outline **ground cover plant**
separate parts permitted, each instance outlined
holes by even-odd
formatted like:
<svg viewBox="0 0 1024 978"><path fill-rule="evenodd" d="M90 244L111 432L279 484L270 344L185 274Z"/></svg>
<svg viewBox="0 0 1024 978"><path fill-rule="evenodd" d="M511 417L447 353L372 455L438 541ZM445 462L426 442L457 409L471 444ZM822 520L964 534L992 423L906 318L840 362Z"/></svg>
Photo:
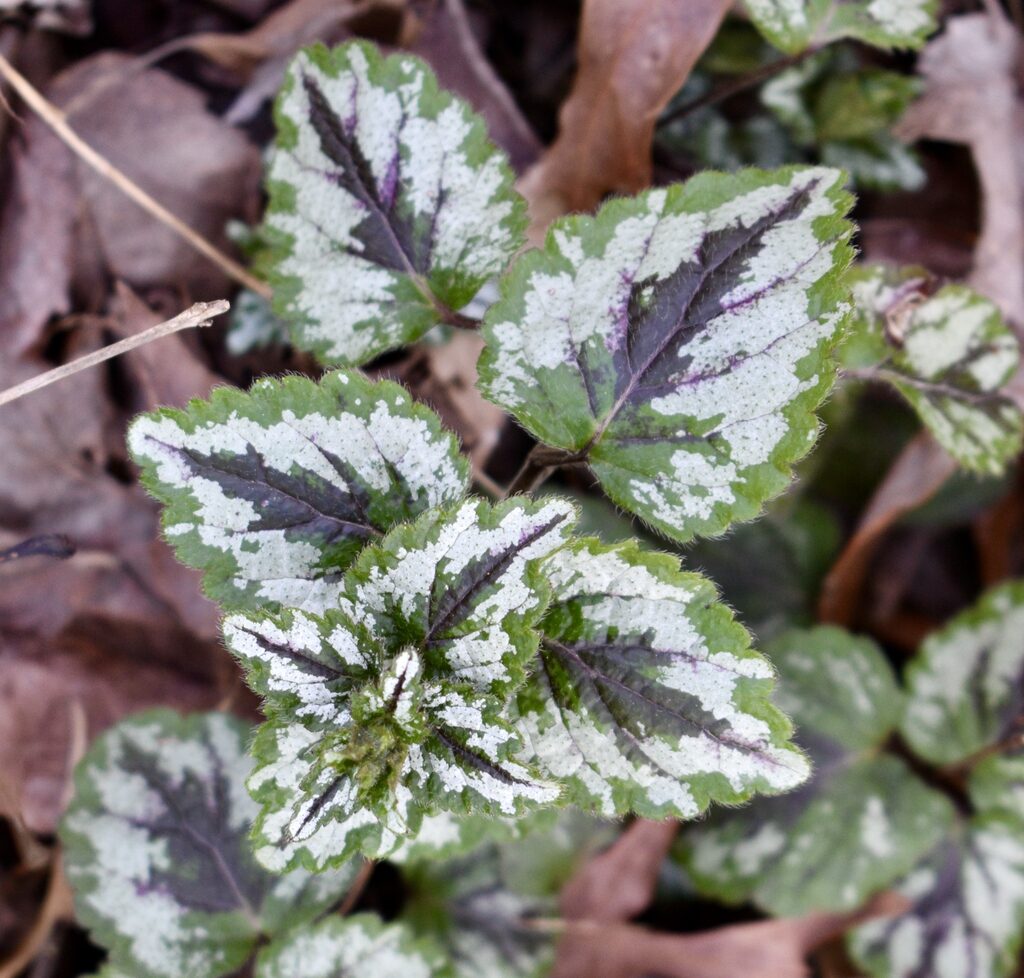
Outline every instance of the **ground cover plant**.
<svg viewBox="0 0 1024 978"><path fill-rule="evenodd" d="M49 834L12 815L11 849L47 869L40 917L13 945L5 973L284 978L794 975L1015 976L1024 928L1024 570L1018 317L1009 270L995 289L979 245L969 277L903 248L872 247L872 209L892 189L928 193L935 160L904 145L913 116L928 135L927 100L944 95L942 43L975 22L994 40L1015 29L998 11L958 17L913 61L940 23L927 0L696 5L685 14L655 1L636 11L587 0L578 29L575 79L548 150L508 133L527 126L478 45L465 7L364 3L345 17L293 0L250 31L170 40L164 56L199 55L248 81L228 115L274 129L262 161L262 217L222 227L248 259L244 268L166 214L118 170L113 182L243 286L216 351L219 375L179 338L161 340L189 365L165 372L158 345L136 347L105 374L127 423L104 470L121 494L106 518L120 527L133 493L139 540L115 561L82 563L74 539L34 535L0 555L0 565L72 569L48 593L81 606L51 628L46 642L117 647L141 688L98 729L73 691L67 784L51 807ZM35 26L82 30L81 11L18 9ZM361 37L322 43L344 20L345 30L419 45L427 58ZM2 74L43 117L50 111L4 57ZM72 97L102 100L124 65ZM151 312L121 283L121 316ZM448 64L438 37L456 37L464 67ZM684 54L664 55L664 37L687 38ZM130 586L157 610L140 613L126 598ZM125 682L99 672L100 697ZM165 696L163 671L184 673Z"/></svg>

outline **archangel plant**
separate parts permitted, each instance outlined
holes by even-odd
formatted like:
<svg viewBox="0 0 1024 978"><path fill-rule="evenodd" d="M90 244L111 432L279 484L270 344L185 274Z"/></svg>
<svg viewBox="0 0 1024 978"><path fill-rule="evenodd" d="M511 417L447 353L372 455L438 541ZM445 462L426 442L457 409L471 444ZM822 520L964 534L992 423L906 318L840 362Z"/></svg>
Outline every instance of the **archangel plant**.
<svg viewBox="0 0 1024 978"><path fill-rule="evenodd" d="M1015 973L1024 927L1024 734L1020 696L1024 685L1024 581L998 586L924 642L901 685L879 648L871 640L831 627L789 631L768 649L779 674L778 702L798 723L798 740L814 761L816 774L797 791L777 799L759 800L738 812L720 812L684 833L674 854L700 892L728 902L753 901L768 912L781 915L856 908L871 894L892 887L908 899L906 912L859 926L847 936L850 952L869 974L883 978L1001 978Z"/></svg>
<svg viewBox="0 0 1024 978"><path fill-rule="evenodd" d="M506 880L527 849L575 853L604 830L598 817L694 818L711 805L794 791L811 771L786 715L771 699L775 672L708 580L633 539L611 545L575 532L577 509L567 498L530 492L559 465L586 465L612 501L673 542L720 534L782 492L819 433L815 410L835 383L843 340L861 352L855 368L894 384L964 464L986 471L1004 464L1020 430L997 394L1017 353L977 296L936 294L894 335L888 277L856 272L858 316L852 328L850 199L842 171L819 166L704 174L553 223L543 247L523 253L525 212L507 163L469 107L442 89L422 61L357 43L304 49L291 64L279 97L261 260L292 341L334 368L320 379L260 379L248 393L225 387L181 410L162 409L137 418L128 439L146 485L163 505L164 535L224 610L223 637L263 704L264 721L253 733L221 716L144 715L105 735L84 762L63 832L80 914L111 954L110 975L216 977L252 963L258 977L541 974L551 948L522 919L549 912L554 892ZM471 494L469 464L437 416L394 383L369 379L355 368L442 325L481 329L480 389L538 441L506 497L494 502ZM883 3L813 3L804 8L814 37L860 35L877 44L913 43L921 28ZM365 858L401 863L413 897L399 922L333 915ZM848 754L874 746L897 721L899 695L869 670L843 672L839 682L864 683L871 717L832 734ZM891 800L915 841L901 873L943 827L944 803L907 778ZM855 795L902 773L881 759L836 777ZM885 881L853 854L847 905ZM479 324L464 308L496 276L499 296ZM915 336L943 335L941 364L915 353ZM820 794L821 772L810 786L771 804L794 810ZM767 36L785 39L767 2L750 5ZM500 948L488 937L496 916L508 921ZM506 849L532 833L513 861Z"/></svg>

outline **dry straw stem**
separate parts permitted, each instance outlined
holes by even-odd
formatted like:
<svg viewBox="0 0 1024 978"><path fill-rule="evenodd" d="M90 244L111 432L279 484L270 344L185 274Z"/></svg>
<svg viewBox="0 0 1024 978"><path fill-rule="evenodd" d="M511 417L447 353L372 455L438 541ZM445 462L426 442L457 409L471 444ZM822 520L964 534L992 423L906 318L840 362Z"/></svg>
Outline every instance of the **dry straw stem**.
<svg viewBox="0 0 1024 978"><path fill-rule="evenodd" d="M212 318L227 312L231 304L226 300L217 300L212 302L198 302L174 318L135 335L122 340L42 374L35 376L0 393L0 407L67 377L167 335L189 328L207 326Z"/></svg>
<svg viewBox="0 0 1024 978"><path fill-rule="evenodd" d="M67 146L98 173L116 186L127 196L158 220L179 235L190 245L221 268L226 274L247 288L267 298L271 296L270 288L176 217L79 137L68 123L64 114L45 97L0 53L0 73L20 96L54 131Z"/></svg>

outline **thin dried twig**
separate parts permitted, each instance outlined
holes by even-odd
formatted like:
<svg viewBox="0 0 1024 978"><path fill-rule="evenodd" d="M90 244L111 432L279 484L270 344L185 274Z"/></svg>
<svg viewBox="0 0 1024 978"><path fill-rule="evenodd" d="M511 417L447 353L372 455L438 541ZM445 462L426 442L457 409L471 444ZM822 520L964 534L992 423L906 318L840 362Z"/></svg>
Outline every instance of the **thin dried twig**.
<svg viewBox="0 0 1024 978"><path fill-rule="evenodd" d="M220 267L225 273L245 287L269 299L272 293L269 287L179 219L79 137L69 124L64 113L45 98L4 56L0 53L0 73L28 106L34 110L72 151L97 172L155 218L176 233L192 247Z"/></svg>
<svg viewBox="0 0 1024 978"><path fill-rule="evenodd" d="M217 300L212 302L198 302L174 318L63 365L31 378L0 393L0 407L67 377L125 353L167 335L189 328L207 326L212 318L222 314L230 308L228 300Z"/></svg>

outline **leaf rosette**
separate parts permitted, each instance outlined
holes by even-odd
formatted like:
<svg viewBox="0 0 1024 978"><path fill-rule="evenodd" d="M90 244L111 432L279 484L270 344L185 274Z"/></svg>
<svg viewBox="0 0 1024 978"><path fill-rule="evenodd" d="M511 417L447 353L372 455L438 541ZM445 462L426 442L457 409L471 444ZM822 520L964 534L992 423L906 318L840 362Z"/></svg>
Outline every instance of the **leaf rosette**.
<svg viewBox="0 0 1024 978"><path fill-rule="evenodd" d="M370 855L386 854L419 829L424 815L439 811L512 815L557 799L559 787L513 757L520 743L508 710L514 689L522 682L539 641L533 626L546 608L548 594L538 560L563 545L576 516L573 506L556 498L537 503L518 498L496 506L470 499L453 511L432 511L366 550L346 577L339 610L320 616L289 610L276 616L234 615L225 620L225 641L245 666L251 686L264 697L268 719L252 746L259 764L248 784L263 809L254 829L258 859L277 870L298 862L315 869L334 864L360 849Z"/></svg>

